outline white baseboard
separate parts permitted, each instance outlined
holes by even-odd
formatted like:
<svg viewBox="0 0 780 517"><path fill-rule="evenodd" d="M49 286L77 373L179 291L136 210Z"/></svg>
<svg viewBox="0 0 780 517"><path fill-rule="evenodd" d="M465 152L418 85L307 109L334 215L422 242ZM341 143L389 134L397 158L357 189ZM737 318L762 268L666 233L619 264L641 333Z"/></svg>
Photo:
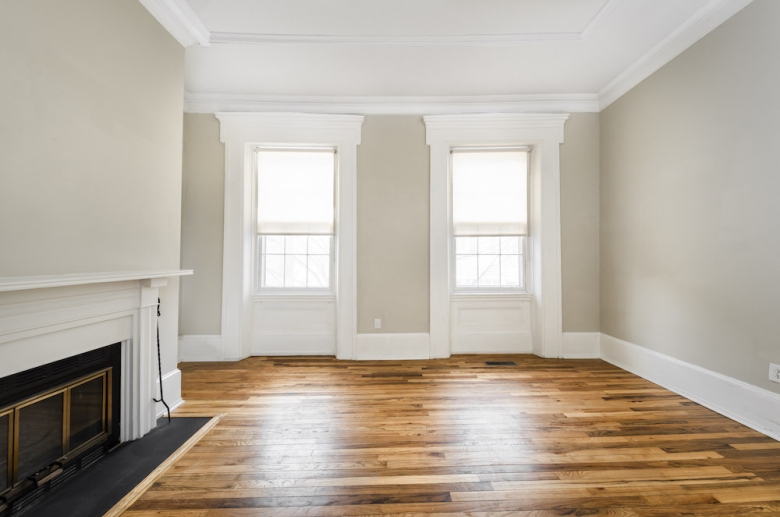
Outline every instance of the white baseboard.
<svg viewBox="0 0 780 517"><path fill-rule="evenodd" d="M780 395L744 382L601 333L601 359L677 393L695 402L777 440L780 440Z"/></svg>
<svg viewBox="0 0 780 517"><path fill-rule="evenodd" d="M181 371L177 368L163 375L163 384L165 401L172 411L184 403L181 394ZM168 412L165 407L160 401L156 405L156 414L158 419ZM159 398L160 393L159 386L159 379L157 379L155 385L155 398Z"/></svg>
<svg viewBox="0 0 780 517"><path fill-rule="evenodd" d="M179 337L179 362L201 362L220 361L224 360L222 356L222 340L220 335L184 335Z"/></svg>
<svg viewBox="0 0 780 517"><path fill-rule="evenodd" d="M357 334L355 354L355 360L418 360L430 358L430 334L426 333L377 333L375 334Z"/></svg>
<svg viewBox="0 0 780 517"><path fill-rule="evenodd" d="M561 353L561 357L567 359L597 359L601 357L600 352L600 332L565 332L562 334Z"/></svg>

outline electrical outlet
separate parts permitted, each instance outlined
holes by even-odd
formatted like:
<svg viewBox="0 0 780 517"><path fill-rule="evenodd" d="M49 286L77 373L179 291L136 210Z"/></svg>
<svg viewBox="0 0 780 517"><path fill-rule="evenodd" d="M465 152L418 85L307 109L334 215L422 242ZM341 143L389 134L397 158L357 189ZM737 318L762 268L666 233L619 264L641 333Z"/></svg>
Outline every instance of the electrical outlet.
<svg viewBox="0 0 780 517"><path fill-rule="evenodd" d="M776 364L770 363L769 374L769 380L775 382L780 383L780 365Z"/></svg>
<svg viewBox="0 0 780 517"><path fill-rule="evenodd" d="M376 318L374 321L374 328L377 329L381 329L381 320L380 318Z"/></svg>

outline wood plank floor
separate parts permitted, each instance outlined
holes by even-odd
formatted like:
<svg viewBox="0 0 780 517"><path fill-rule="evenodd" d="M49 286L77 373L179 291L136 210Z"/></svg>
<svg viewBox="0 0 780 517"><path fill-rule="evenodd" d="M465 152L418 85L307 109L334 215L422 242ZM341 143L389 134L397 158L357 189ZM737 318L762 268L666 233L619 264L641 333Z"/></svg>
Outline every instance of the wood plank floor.
<svg viewBox="0 0 780 517"><path fill-rule="evenodd" d="M560 516L780 516L780 443L642 379L599 360L550 360L529 356L455 356L446 360L397 362L344 362L329 358L250 358L237 363L182 364L184 404L176 415L227 415L123 514L127 517L359 516L363 515L506 516L535 517ZM484 360L514 360L517 367L486 367Z"/></svg>

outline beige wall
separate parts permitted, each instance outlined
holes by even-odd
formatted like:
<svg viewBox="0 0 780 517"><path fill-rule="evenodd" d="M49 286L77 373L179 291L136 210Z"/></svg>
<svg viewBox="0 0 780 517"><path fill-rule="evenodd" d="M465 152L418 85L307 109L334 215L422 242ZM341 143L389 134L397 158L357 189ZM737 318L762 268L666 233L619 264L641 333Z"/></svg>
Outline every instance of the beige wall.
<svg viewBox="0 0 780 517"><path fill-rule="evenodd" d="M777 150L780 139L780 30L780 1L757 0L601 113L601 332L780 393L780 385L768 382L768 362L780 362L780 202L780 155Z"/></svg>
<svg viewBox="0 0 780 517"><path fill-rule="evenodd" d="M429 326L429 150L425 142L425 127L421 116L366 116L362 131L362 143L358 148L358 220L357 227L358 333L428 333ZM184 129L184 162L182 220L182 267L196 269L196 275L182 280L181 334L220 334L224 177L224 147L219 141L219 123L213 115L186 114ZM573 114L565 126L565 143L561 149L563 306L565 331L593 332L599 330L599 144L599 114ZM382 318L382 329L374 329L374 318Z"/></svg>
<svg viewBox="0 0 780 517"><path fill-rule="evenodd" d="M427 333L429 329L429 152L425 137L425 127L421 116L366 116L362 130L362 142L358 149L357 198L357 279L358 333ZM374 329L374 318L382 318L382 329Z"/></svg>
<svg viewBox="0 0 780 517"><path fill-rule="evenodd" d="M0 97L3 109L0 118L0 277L85 272L179 268L183 80L184 50L136 0L5 0L0 3ZM165 372L175 368L178 312L178 281L174 281L163 292L163 318L161 322Z"/></svg>
<svg viewBox="0 0 780 517"><path fill-rule="evenodd" d="M224 146L219 140L219 122L213 114L184 114L183 180L182 193L182 239L181 258L182 268L195 270L195 275L181 279L181 300L180 335L218 335L221 331L222 277L224 197Z"/></svg>
<svg viewBox="0 0 780 517"><path fill-rule="evenodd" d="M576 113L571 115L565 126L565 141L560 150L561 184L561 239L563 332L596 332L600 331L599 298L599 178L600 168L599 145L599 113Z"/></svg>

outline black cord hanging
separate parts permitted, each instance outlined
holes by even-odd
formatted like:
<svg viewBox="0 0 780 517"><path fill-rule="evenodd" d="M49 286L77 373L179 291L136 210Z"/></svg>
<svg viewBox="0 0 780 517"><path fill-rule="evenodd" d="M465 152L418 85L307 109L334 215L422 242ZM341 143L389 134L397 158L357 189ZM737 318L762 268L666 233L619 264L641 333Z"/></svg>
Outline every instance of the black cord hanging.
<svg viewBox="0 0 780 517"><path fill-rule="evenodd" d="M159 317L161 316L160 307L160 299L158 296L157 317L158 315L157 328L157 344L158 366L159 381L160 393L160 399L153 398L153 402L161 402L166 408L168 413L167 417L169 424L171 421L171 412L170 408L164 399L161 359L160 333L159 328Z"/></svg>

